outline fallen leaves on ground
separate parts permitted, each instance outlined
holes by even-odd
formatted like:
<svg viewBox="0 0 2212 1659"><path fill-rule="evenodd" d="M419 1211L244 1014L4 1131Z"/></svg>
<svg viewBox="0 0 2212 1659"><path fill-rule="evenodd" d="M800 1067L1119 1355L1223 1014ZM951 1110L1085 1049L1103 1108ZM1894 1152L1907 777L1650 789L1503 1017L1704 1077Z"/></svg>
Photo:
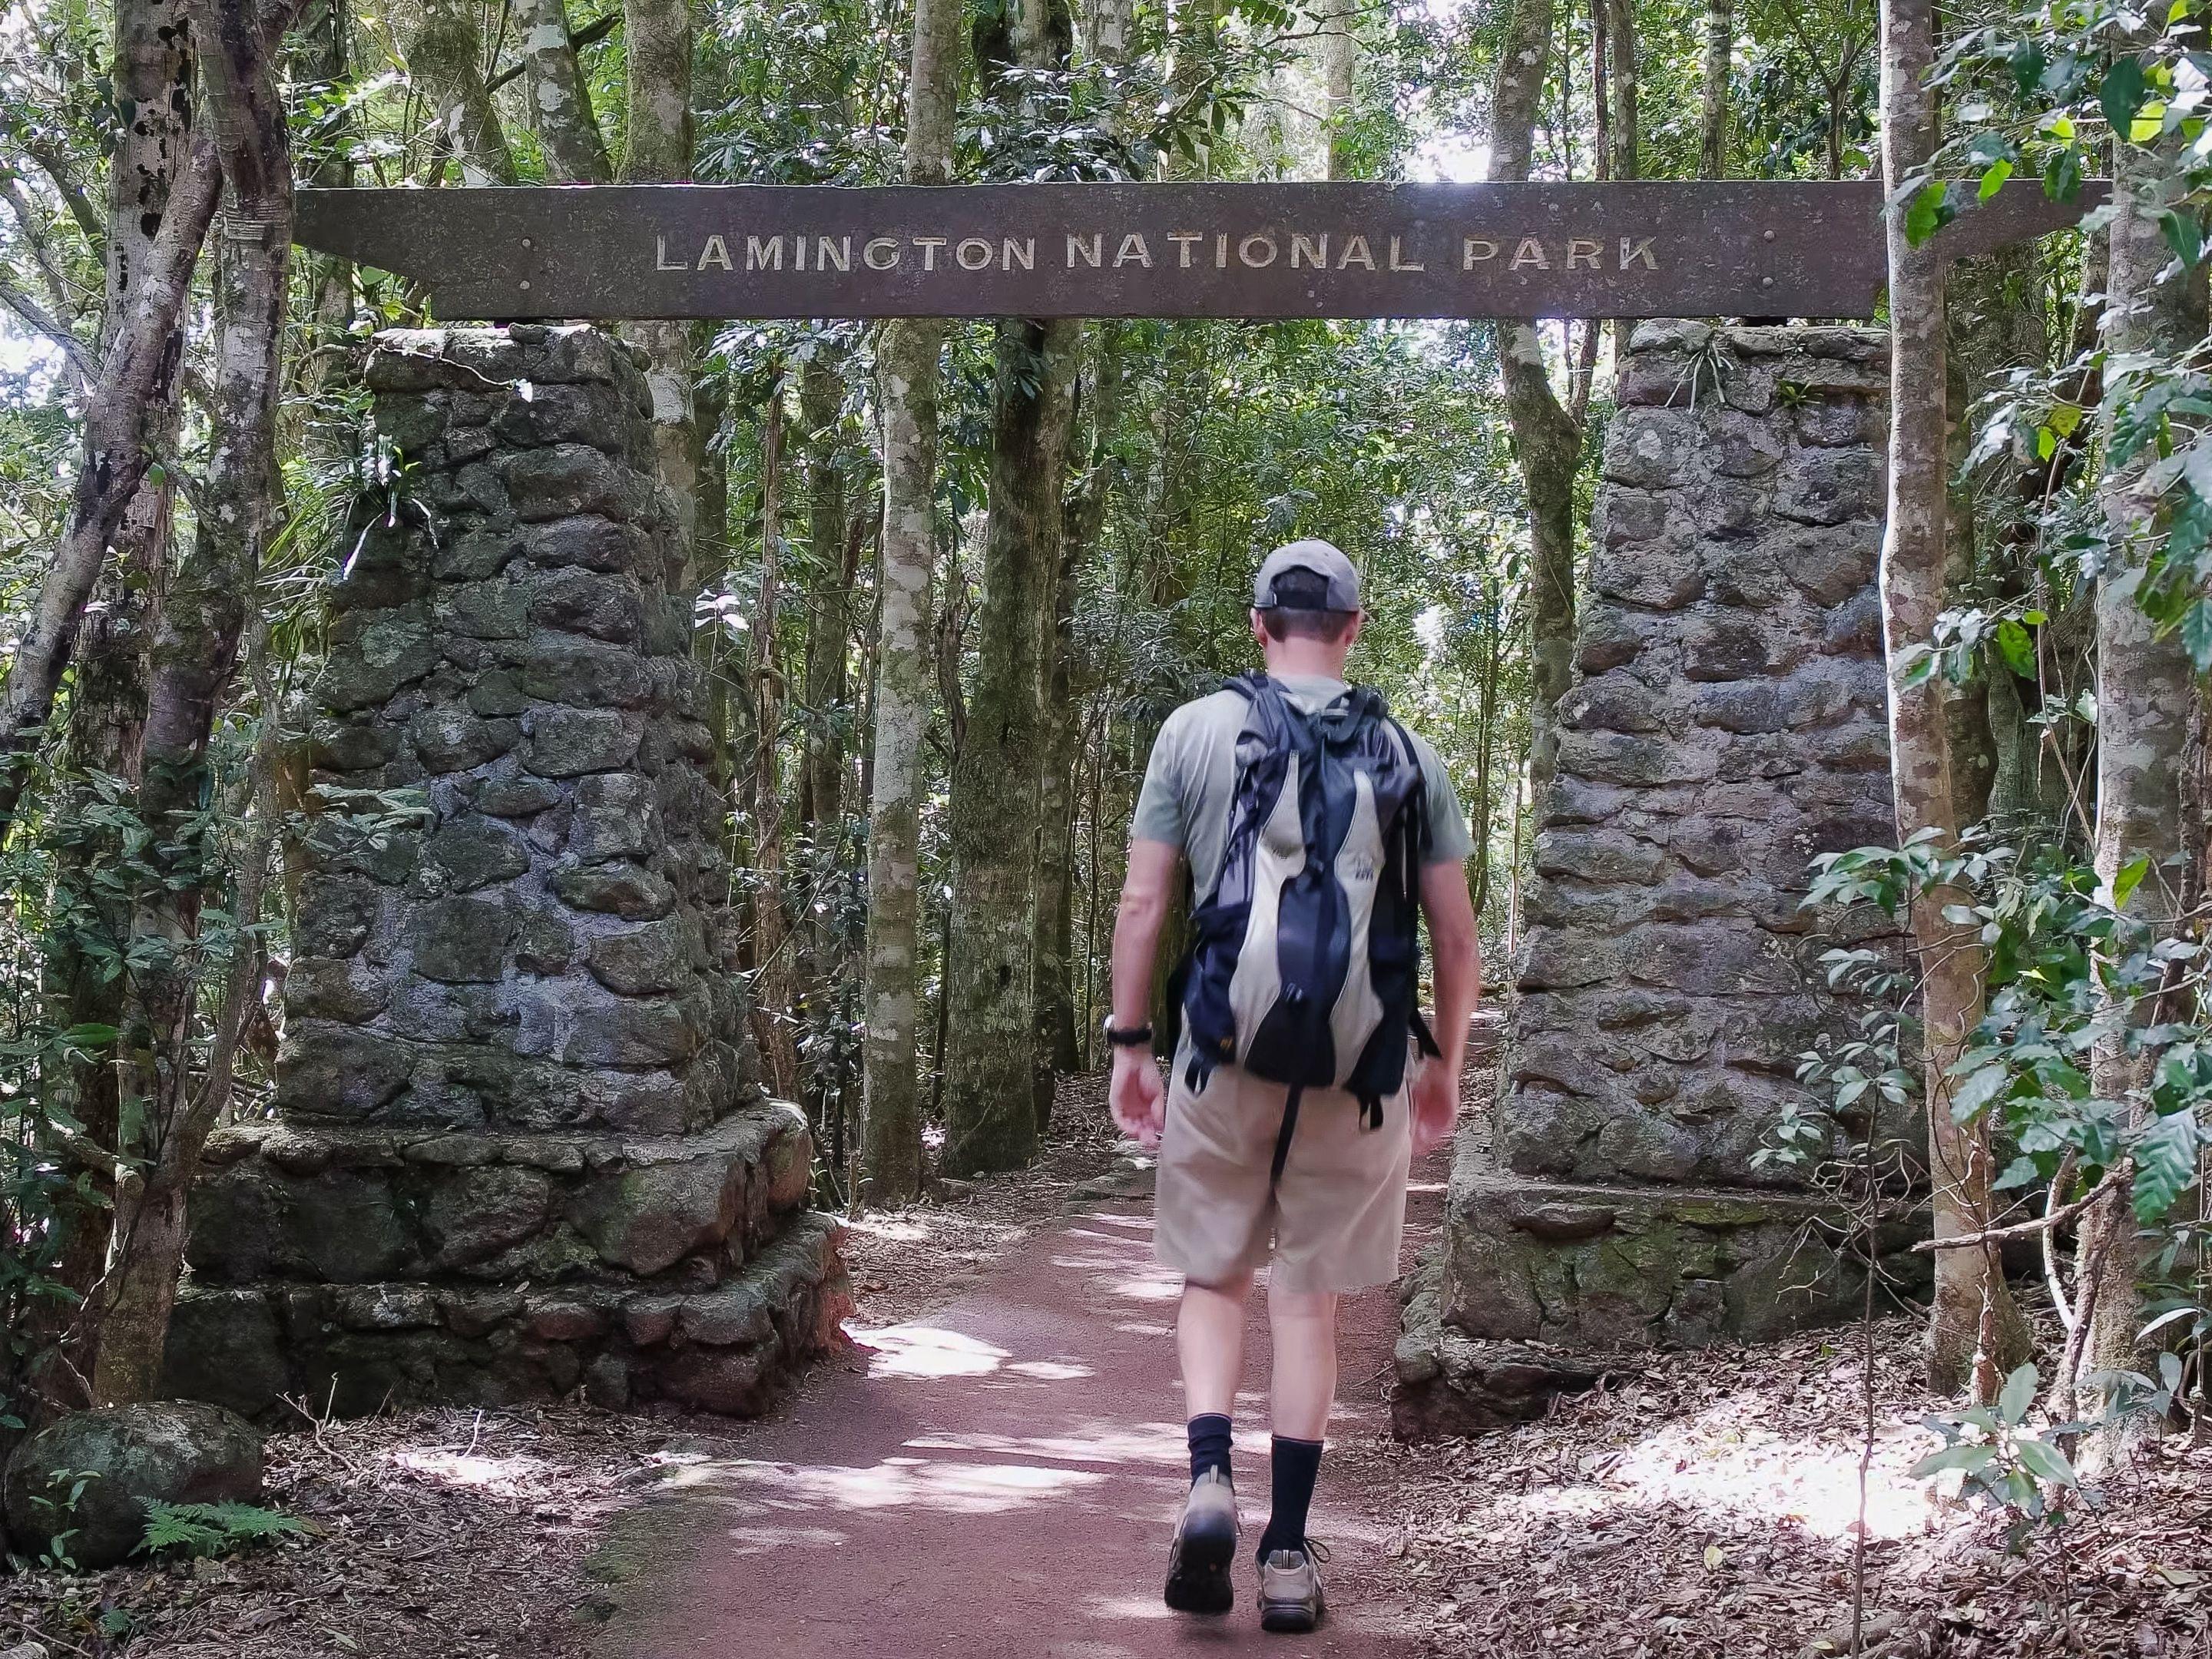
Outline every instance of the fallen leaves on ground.
<svg viewBox="0 0 2212 1659"><path fill-rule="evenodd" d="M0 1628L9 1639L37 1635L55 1656L159 1655L163 1659L304 1659L358 1655L386 1659L578 1659L593 1623L594 1597L580 1569L605 1519L658 1477L659 1454L676 1425L567 1405L532 1411L438 1410L316 1424L271 1436L266 1446L269 1504L313 1523L313 1534L218 1559L125 1565L95 1576L36 1572L0 1581Z"/></svg>
<svg viewBox="0 0 2212 1659"><path fill-rule="evenodd" d="M1411 1601L1425 1607L1430 1651L1450 1659L1747 1659L1848 1653L1865 1367L1859 1332L1845 1328L1772 1343L1659 1356L1638 1379L1558 1405L1549 1419L1493 1435L1410 1449L1379 1444L1365 1449L1385 1471L1400 1528L1385 1548ZM2064 1533L2009 1554L2003 1518L1940 1502L1906 1471L1938 1442L1919 1424L1934 1407L1920 1387L1919 1322L1903 1316L1874 1329L1875 1444L1869 1474L1868 1565L1861 1650L1888 1659L2015 1659L2057 1654L2155 1659L2212 1655L2212 1453L2180 1437L2147 1447L2096 1486L2100 1508L2081 1510Z"/></svg>

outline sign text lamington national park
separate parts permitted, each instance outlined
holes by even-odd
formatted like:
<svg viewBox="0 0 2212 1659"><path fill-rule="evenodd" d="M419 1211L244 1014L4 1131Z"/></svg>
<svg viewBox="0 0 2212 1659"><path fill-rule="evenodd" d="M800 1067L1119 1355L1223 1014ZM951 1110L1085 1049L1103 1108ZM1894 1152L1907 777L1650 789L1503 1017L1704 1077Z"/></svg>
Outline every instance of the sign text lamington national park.
<svg viewBox="0 0 2212 1659"><path fill-rule="evenodd" d="M1884 273L1878 184L1737 181L1699 184L1040 184L866 188L674 185L301 191L298 235L304 245L428 283L440 319L984 316L1334 317L1869 316ZM2072 222L2083 204L2050 204L2033 185L2008 188L1945 233L1964 253Z"/></svg>

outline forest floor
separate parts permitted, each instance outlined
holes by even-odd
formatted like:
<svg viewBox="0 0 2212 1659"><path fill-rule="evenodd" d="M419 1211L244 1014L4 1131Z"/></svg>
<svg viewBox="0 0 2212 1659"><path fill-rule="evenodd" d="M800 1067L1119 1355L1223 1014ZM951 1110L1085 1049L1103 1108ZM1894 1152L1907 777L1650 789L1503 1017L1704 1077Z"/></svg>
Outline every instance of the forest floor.
<svg viewBox="0 0 2212 1659"><path fill-rule="evenodd" d="M1548 1420L1477 1439L1401 1447L1385 1431L1391 1300L1370 1296L1347 1315L1346 1416L1334 1437L1315 1531L1334 1540L1332 1624L1315 1640L1256 1638L1248 1607L1210 1629L1160 1617L1156 1589L1177 1455L1166 1286L1145 1258L1146 1174L1104 1131L1096 1079L1064 1085L1060 1132L1034 1169L855 1227L849 1244L864 1347L825 1363L768 1422L611 1416L580 1405L526 1412L442 1411L303 1425L270 1441L270 1502L313 1523L312 1537L226 1560L0 1578L0 1659L574 1658L773 1651L788 1658L918 1659L942 1653L1143 1659L1185 1649L1449 1659L1811 1659L1846 1650L1865 1370L1859 1331L1658 1358L1636 1380L1559 1406ZM1869 1475L1866 1650L1892 1659L2075 1654L2139 1659L2212 1656L2212 1453L2179 1437L2142 1450L2063 1535L2008 1555L2002 1521L1936 1503L1904 1472L1929 1446L1912 1322L1893 1318L1872 1333L1877 1440ZM1441 1202L1442 1159L1417 1176L1413 1246L1432 1231ZM1262 1508L1263 1436L1239 1443L1247 1511Z"/></svg>

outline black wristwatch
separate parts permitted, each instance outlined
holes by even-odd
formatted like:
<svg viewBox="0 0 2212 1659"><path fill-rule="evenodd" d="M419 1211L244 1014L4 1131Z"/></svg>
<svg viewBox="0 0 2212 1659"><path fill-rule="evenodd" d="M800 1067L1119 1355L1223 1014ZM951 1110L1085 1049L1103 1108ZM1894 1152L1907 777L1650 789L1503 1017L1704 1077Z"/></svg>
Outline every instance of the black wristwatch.
<svg viewBox="0 0 2212 1659"><path fill-rule="evenodd" d="M1109 1045L1118 1048L1135 1048L1151 1045L1153 1038L1153 1029L1149 1023L1132 1028L1117 1028L1110 1013L1103 1023L1102 1030L1105 1040Z"/></svg>

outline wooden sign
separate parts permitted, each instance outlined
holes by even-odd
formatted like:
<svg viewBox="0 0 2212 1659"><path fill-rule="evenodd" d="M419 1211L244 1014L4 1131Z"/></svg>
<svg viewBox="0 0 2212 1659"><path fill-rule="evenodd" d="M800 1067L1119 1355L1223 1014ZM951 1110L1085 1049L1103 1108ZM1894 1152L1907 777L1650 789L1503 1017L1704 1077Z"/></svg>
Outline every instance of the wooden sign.
<svg viewBox="0 0 2212 1659"><path fill-rule="evenodd" d="M1737 182L1589 184L1028 184L870 188L674 185L300 191L296 236L304 246L427 283L440 319L867 318L885 316L1498 318L1693 316L1869 317L1886 275L1878 182ZM2025 182L2009 185L1942 233L1948 252L1974 253L2074 223L2097 197L2057 204Z"/></svg>

